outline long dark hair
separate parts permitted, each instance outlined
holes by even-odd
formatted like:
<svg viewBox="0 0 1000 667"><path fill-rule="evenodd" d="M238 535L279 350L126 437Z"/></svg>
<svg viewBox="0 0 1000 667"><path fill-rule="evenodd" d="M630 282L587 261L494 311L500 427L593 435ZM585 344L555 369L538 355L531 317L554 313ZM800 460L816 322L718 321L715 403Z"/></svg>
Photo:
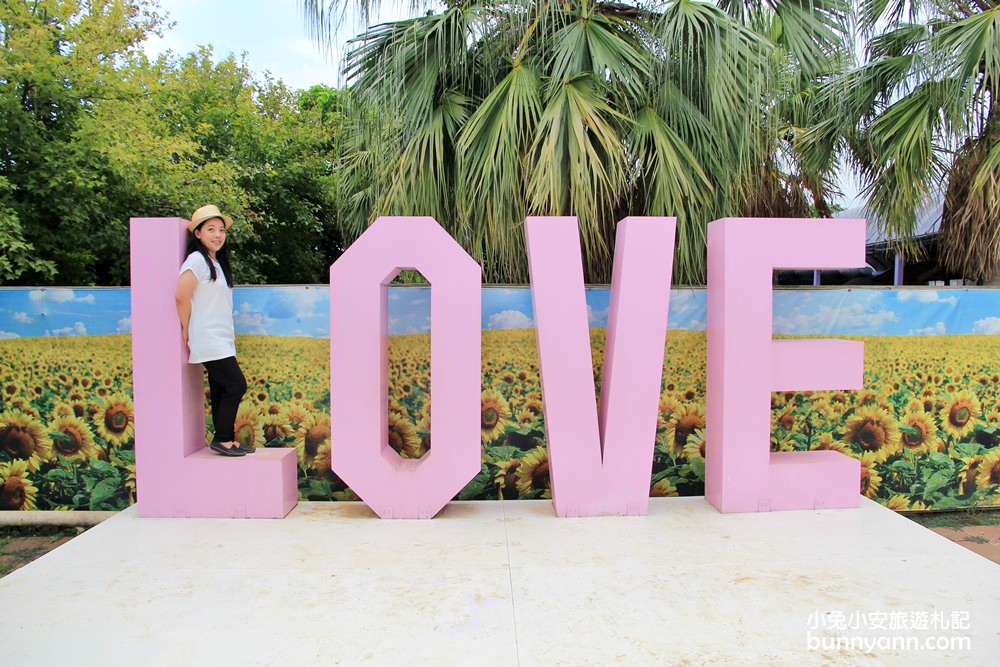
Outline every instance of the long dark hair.
<svg viewBox="0 0 1000 667"><path fill-rule="evenodd" d="M187 235L187 244L185 257L197 251L203 256L209 268L211 281L215 281L217 277L215 266L206 248L193 232L189 231ZM231 288L233 287L232 272L230 263L228 242L216 252L216 260L222 268L227 285ZM205 224L203 221L196 229L200 229Z"/></svg>

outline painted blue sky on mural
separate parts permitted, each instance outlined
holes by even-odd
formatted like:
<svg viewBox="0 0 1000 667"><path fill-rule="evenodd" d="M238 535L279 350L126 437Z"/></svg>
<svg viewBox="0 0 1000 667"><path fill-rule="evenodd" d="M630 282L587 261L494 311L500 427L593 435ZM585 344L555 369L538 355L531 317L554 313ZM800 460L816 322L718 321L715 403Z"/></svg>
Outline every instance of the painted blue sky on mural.
<svg viewBox="0 0 1000 667"><path fill-rule="evenodd" d="M1000 334L1000 290L955 288L949 289L840 289L776 289L774 296L774 332L778 334L879 335ZM131 333L130 289L4 288L0 290L0 339L31 337ZM238 287L234 294L234 316L238 333L264 335L324 337L329 335L329 292L327 286L290 286L282 287ZM488 330L534 327L534 315L529 288L484 287L482 302L482 328ZM430 287L392 287L389 292L389 334L425 333L430 330ZM669 328L704 331L706 316L706 290L675 287L671 292ZM587 288L587 303L591 326L606 327L611 292L607 287Z"/></svg>

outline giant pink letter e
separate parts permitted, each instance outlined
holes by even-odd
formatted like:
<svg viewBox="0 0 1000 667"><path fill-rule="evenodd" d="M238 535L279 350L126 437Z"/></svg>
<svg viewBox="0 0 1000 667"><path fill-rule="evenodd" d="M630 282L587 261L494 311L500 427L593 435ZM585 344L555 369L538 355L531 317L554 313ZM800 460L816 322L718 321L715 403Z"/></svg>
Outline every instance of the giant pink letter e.
<svg viewBox="0 0 1000 667"><path fill-rule="evenodd" d="M708 245L707 409L706 499L722 512L738 512L859 507L860 462L836 451L770 452L770 391L799 390L860 389L863 384L863 343L840 340L772 340L772 269L777 268L827 268L864 266L865 220L833 220L753 219L720 219L709 224Z"/></svg>

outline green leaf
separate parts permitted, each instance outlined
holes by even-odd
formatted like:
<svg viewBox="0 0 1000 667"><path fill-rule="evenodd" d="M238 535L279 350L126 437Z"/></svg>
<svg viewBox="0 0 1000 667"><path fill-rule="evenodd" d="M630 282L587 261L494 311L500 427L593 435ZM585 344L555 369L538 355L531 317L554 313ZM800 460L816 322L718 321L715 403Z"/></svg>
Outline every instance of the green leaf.
<svg viewBox="0 0 1000 667"><path fill-rule="evenodd" d="M91 491L88 504L91 510L95 510L109 509L105 505L106 501L112 498L121 488L120 480L116 479L105 479L96 484Z"/></svg>

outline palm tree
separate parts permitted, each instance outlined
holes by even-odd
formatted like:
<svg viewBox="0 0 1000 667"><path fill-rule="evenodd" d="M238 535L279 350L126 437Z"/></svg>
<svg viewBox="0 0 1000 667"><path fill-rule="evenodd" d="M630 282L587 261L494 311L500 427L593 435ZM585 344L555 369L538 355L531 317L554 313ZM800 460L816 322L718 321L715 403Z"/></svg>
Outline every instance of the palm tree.
<svg viewBox="0 0 1000 667"><path fill-rule="evenodd" d="M482 265L489 282L520 283L527 278L522 222L527 215L576 215L580 223L587 275L592 282L609 281L614 222L628 215L676 215L679 221L674 273L678 282L703 282L707 222L730 215L806 215L827 210L835 162L810 156L800 136L821 110L809 91L842 64L848 18L841 0L744 2L724 0L717 5L695 0L674 0L637 5L589 0L538 2L473 1L452 3L439 12L375 26L353 40L344 68L356 103L345 164L352 205L344 230L345 239L354 239L377 215L432 214ZM339 4L303 1L315 30L326 31Z"/></svg>
<svg viewBox="0 0 1000 667"><path fill-rule="evenodd" d="M917 250L904 242L915 230L917 210L941 196L945 197L940 233L939 262L949 271L970 279L986 280L1000 276L1000 102L996 97L1000 64L1000 8L995 0L936 0L932 2L899 0L862 0L858 20L867 44L864 64L827 84L824 91L829 99L839 99L838 111L816 126L810 138L834 151L840 150L862 175L870 213L883 224L886 233L903 237L902 250L912 254Z"/></svg>

